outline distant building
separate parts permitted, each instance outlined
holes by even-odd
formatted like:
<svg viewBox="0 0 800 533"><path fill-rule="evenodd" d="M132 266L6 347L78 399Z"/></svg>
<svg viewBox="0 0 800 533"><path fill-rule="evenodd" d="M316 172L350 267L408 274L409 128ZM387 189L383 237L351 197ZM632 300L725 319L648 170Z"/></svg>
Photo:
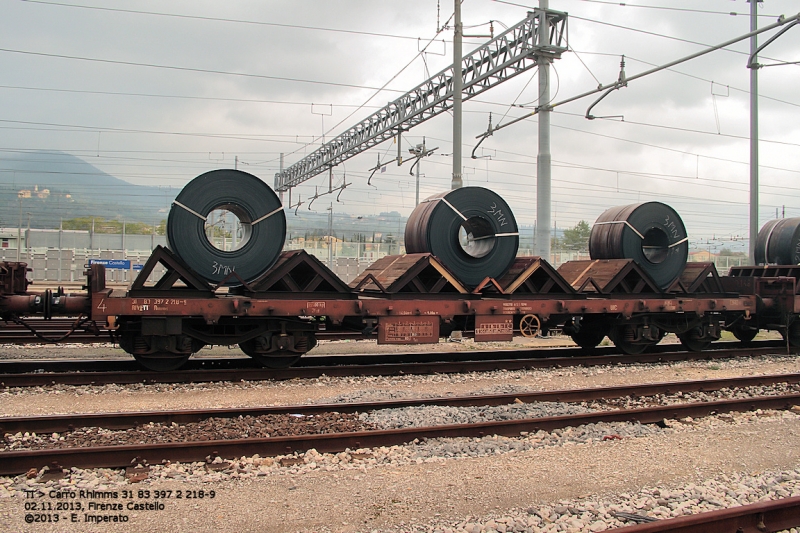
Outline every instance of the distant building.
<svg viewBox="0 0 800 533"><path fill-rule="evenodd" d="M10 248L17 249L17 229L9 228L0 228L0 248Z"/></svg>
<svg viewBox="0 0 800 533"><path fill-rule="evenodd" d="M33 190L25 189L18 191L18 198L27 199L34 197L42 199L46 199L50 196L51 192L48 188L39 189L38 185L35 185Z"/></svg>
<svg viewBox="0 0 800 533"><path fill-rule="evenodd" d="M718 254L714 254L707 250L697 250L688 254L688 262L714 262L719 257Z"/></svg>

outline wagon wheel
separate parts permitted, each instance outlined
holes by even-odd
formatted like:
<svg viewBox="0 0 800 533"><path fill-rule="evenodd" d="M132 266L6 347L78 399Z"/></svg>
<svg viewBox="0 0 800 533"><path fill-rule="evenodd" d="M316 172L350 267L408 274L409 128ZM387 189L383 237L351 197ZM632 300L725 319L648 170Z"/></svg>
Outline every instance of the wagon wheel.
<svg viewBox="0 0 800 533"><path fill-rule="evenodd" d="M529 314L523 316L519 324L520 333L525 337L529 337L531 338L539 336L541 331L541 322L537 315Z"/></svg>
<svg viewBox="0 0 800 533"><path fill-rule="evenodd" d="M133 356L138 363L149 370L160 372L177 370L183 366L193 354L203 347L204 343L184 335L156 336L141 335L138 331L126 331L119 337L119 344L122 349Z"/></svg>
<svg viewBox="0 0 800 533"><path fill-rule="evenodd" d="M239 344L240 349L247 355L257 361L264 367L274 369L283 369L288 368L298 361L302 356L302 354L289 351L277 351L266 354L261 354L256 351L254 339Z"/></svg>
<svg viewBox="0 0 800 533"><path fill-rule="evenodd" d="M610 332L609 337L613 342L617 348L625 354L630 355L637 355L643 353L648 346L648 343L633 342L634 332L631 326L627 325L621 325L613 328Z"/></svg>
<svg viewBox="0 0 800 533"><path fill-rule="evenodd" d="M288 368L295 364L305 353L315 347L317 343L315 336L309 333L304 334L296 332L295 337L294 350L283 349L265 353L259 353L259 338L249 340L239 344L240 349L247 355L254 359L266 368L275 369L283 369Z"/></svg>
<svg viewBox="0 0 800 533"><path fill-rule="evenodd" d="M712 341L713 340L703 336L703 327L699 326L677 335L683 347L690 351L697 352L703 351L709 347Z"/></svg>
<svg viewBox="0 0 800 533"><path fill-rule="evenodd" d="M575 333L571 334L571 337L576 344L585 350L592 350L600 344L606 336L606 328L602 323L583 320L581 324L581 328Z"/></svg>
<svg viewBox="0 0 800 533"><path fill-rule="evenodd" d="M698 338L690 334L681 334L683 335L678 335L681 345L685 347L688 350L694 352L698 352L702 351L706 349L711 345L711 341Z"/></svg>
<svg viewBox="0 0 800 533"><path fill-rule="evenodd" d="M752 341L759 332L759 328L752 328L746 327L742 325L738 325L729 329L735 338L742 342L748 342Z"/></svg>
<svg viewBox="0 0 800 533"><path fill-rule="evenodd" d="M582 328L580 331L571 335L573 342L585 350L591 350L597 347L597 345L601 343L606 336L606 332L600 329Z"/></svg>

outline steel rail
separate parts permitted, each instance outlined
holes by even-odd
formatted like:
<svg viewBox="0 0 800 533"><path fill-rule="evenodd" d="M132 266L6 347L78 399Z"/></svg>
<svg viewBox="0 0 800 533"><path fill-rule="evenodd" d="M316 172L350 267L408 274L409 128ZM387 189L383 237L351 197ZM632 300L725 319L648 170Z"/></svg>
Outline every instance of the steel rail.
<svg viewBox="0 0 800 533"><path fill-rule="evenodd" d="M307 367L404 363L440 362L510 359L523 359L585 356L587 352L579 347L565 345L535 348L441 352L431 351L378 354L306 355L291 368ZM29 372L86 372L139 370L143 368L125 353L112 359L26 359L0 360L0 374L9 374ZM189 370L213 368L263 368L253 358L243 356L238 350L232 350L232 357L207 357L195 355L180 370ZM785 342L769 340L748 343L743 348L748 350L767 349L776 351L785 349ZM648 354L660 354L685 351L680 344L664 344L649 348ZM742 342L715 342L703 353L710 353L717 350L734 350L743 349ZM590 350L591 357L619 355L618 351L613 345Z"/></svg>
<svg viewBox="0 0 800 533"><path fill-rule="evenodd" d="M75 318L32 319L28 318L24 321L40 335L49 338L57 339L69 332L74 326ZM40 344L45 342L24 326L11 322L0 325L0 344ZM106 343L114 341L112 333L104 330L95 332L79 329L70 334L68 338L61 342L76 343Z"/></svg>
<svg viewBox="0 0 800 533"><path fill-rule="evenodd" d="M793 497L784 499L763 502L663 520L619 528L614 530L620 533L755 533L775 532L789 529L800 525L800 497Z"/></svg>
<svg viewBox="0 0 800 533"><path fill-rule="evenodd" d="M541 368L587 366L598 366L618 364L659 363L690 360L708 360L771 355L785 348L759 347L745 347L737 349L713 350L702 352L661 352L632 355L619 355L535 358L510 358L478 360L385 363L381 361L384 356L378 356L374 362L367 364L343 365L343 357L336 361L328 361L332 366L291 367L286 369L246 368L213 368L164 372L146 371L94 372L90 371L73 373L55 372L14 373L0 374L0 388L63 385L86 385L152 383L199 383L217 381L289 380L303 378L369 376L422 375L532 369Z"/></svg>
<svg viewBox="0 0 800 533"><path fill-rule="evenodd" d="M63 432L82 427L98 427L110 429L126 429L149 423L169 424L173 423L182 424L198 422L210 418L235 418L241 416L255 417L264 415L297 414L306 416L329 412L354 413L385 409L427 406L452 406L456 407L505 405L517 402L529 403L540 402L578 402L629 397L643 397L679 392L706 392L729 388L770 385L780 383L800 384L800 374L795 373L700 380L696 380L616 386L488 395L475 395L459 397L418 398L385 401L233 408L199 409L53 415L41 415L21 417L0 417L0 433L32 432L41 433Z"/></svg>
<svg viewBox="0 0 800 533"><path fill-rule="evenodd" d="M0 475L16 474L50 465L87 468L120 467L136 464L157 464L163 461L196 462L219 456L229 458L254 455L273 456L314 449L320 452L335 453L350 449L397 445L419 439L467 437L482 437L488 435L516 436L523 432L547 431L592 423L637 421L644 424L661 422L665 419L678 419L686 417L700 417L715 413L762 409L788 409L800 403L800 394L705 402L539 418L497 421L443 426L354 432L335 434L315 434L278 437L110 446L0 452Z"/></svg>

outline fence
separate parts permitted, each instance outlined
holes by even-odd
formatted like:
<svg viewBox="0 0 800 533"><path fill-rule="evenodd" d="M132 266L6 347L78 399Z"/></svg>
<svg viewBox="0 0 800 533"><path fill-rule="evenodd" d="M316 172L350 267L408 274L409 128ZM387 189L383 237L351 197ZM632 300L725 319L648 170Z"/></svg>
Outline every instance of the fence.
<svg viewBox="0 0 800 533"><path fill-rule="evenodd" d="M58 249L49 249L35 248L20 251L20 261L27 263L32 270L28 278L35 282L79 282L87 279L84 272L91 259L118 260L130 260L131 269L106 269L106 282L128 283L132 282L138 273L134 266L144 264L151 254L151 250L131 251L114 250ZM17 261L17 249L9 248L0 249L0 261ZM154 277L163 274L163 268L159 267L154 272Z"/></svg>
<svg viewBox="0 0 800 533"><path fill-rule="evenodd" d="M93 260L118 260L129 261L129 268L106 268L106 281L110 283L131 283L139 273L139 267L145 263L151 254L151 250L97 250L77 249L34 248L20 251L19 260L28 264L32 271L28 278L35 282L62 283L85 281L85 267ZM339 278L348 283L352 280L370 264L389 253L398 253L398 245L378 244L368 250L364 250L364 243L335 242L330 256L332 261L331 269ZM329 253L327 247L307 247L292 245L285 250L304 249L328 266ZM17 261L17 250L14 248L0 248L0 261ZM159 264L154 271L150 281L157 280L165 271ZM360 248L362 257L347 256ZM400 248L399 252L404 254L404 249Z"/></svg>
<svg viewBox="0 0 800 533"><path fill-rule="evenodd" d="M29 278L33 281L53 283L62 282L79 282L85 280L85 269L91 259L130 260L130 269L106 268L107 283L131 283L138 274L137 266L145 264L152 250L132 250L33 248L20 250L20 261L27 263L33 270ZM386 255L406 253L404 247L396 243L372 243L341 241L333 241L330 251L325 241L287 242L285 250L303 249L329 267L339 278L348 283L354 279L368 266ZM713 256L711 260L723 276L733 266L748 265L747 257L737 256ZM555 268L568 261L590 259L587 252L554 250L551 254L550 262ZM17 261L17 250L14 248L0 248L0 261ZM158 265L151 278L156 281L163 273L163 268ZM524 256L533 255L533 250L520 248L517 255Z"/></svg>

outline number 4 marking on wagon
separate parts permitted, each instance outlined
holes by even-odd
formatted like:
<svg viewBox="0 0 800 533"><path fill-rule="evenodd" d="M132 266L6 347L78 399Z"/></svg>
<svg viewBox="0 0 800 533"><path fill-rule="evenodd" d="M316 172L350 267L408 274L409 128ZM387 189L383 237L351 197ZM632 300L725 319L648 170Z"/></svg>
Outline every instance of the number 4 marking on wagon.
<svg viewBox="0 0 800 533"><path fill-rule="evenodd" d="M104 299L101 299L99 303L98 304L97 309L102 310L100 311L105 311L107 307L104 304Z"/></svg>

